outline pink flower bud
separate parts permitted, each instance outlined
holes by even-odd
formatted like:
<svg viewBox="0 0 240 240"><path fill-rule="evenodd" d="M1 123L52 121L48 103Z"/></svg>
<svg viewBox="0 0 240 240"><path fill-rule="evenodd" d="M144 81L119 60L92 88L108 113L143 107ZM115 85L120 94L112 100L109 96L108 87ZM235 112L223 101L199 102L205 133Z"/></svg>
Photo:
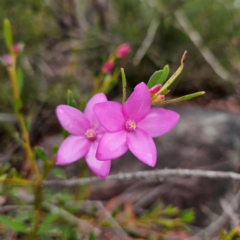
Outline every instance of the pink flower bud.
<svg viewBox="0 0 240 240"><path fill-rule="evenodd" d="M161 89L162 85L160 84L158 84L149 89L150 94L154 95L155 94Z"/></svg>
<svg viewBox="0 0 240 240"><path fill-rule="evenodd" d="M166 100L165 99L165 95L159 95L159 99L162 101Z"/></svg>
<svg viewBox="0 0 240 240"><path fill-rule="evenodd" d="M0 58L0 59L3 65L7 66L12 64L13 60L11 56L11 55L6 54L4 55Z"/></svg>
<svg viewBox="0 0 240 240"><path fill-rule="evenodd" d="M13 50L15 53L19 53L20 51L20 46L17 44L13 46Z"/></svg>
<svg viewBox="0 0 240 240"><path fill-rule="evenodd" d="M24 45L23 43L19 43L14 45L13 46L13 50L15 53L19 53L19 52L23 51Z"/></svg>
<svg viewBox="0 0 240 240"><path fill-rule="evenodd" d="M103 64L102 68L102 72L107 73L105 74L110 74L114 66L114 63L110 61L107 61L107 62Z"/></svg>
<svg viewBox="0 0 240 240"><path fill-rule="evenodd" d="M116 50L116 54L118 58L124 58L128 55L131 50L130 45L128 43L124 43L124 44L119 45Z"/></svg>

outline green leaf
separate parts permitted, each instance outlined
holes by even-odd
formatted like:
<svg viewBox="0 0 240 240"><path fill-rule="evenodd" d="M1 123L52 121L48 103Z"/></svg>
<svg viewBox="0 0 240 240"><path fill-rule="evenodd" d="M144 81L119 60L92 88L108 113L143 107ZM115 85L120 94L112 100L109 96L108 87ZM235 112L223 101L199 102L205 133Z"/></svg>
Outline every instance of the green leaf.
<svg viewBox="0 0 240 240"><path fill-rule="evenodd" d="M87 103L85 99L81 99L83 100L80 100L79 106L79 110L83 112L85 108Z"/></svg>
<svg viewBox="0 0 240 240"><path fill-rule="evenodd" d="M54 145L52 148L52 152L55 156L57 154L59 147L60 146Z"/></svg>
<svg viewBox="0 0 240 240"><path fill-rule="evenodd" d="M25 119L25 123L26 129L29 133L30 131L31 123L31 119L30 118L26 118L28 119Z"/></svg>
<svg viewBox="0 0 240 240"><path fill-rule="evenodd" d="M89 235L89 238L87 239L92 240L97 240L97 239L93 231L91 231Z"/></svg>
<svg viewBox="0 0 240 240"><path fill-rule="evenodd" d="M45 152L41 147L35 147L34 151L35 149L35 157L38 159L42 160L43 162L47 162L48 160L47 154Z"/></svg>
<svg viewBox="0 0 240 240"><path fill-rule="evenodd" d="M176 207L171 206L173 205L168 205L165 209L161 211L161 214L164 215L173 216L178 214L179 213L179 209Z"/></svg>
<svg viewBox="0 0 240 240"><path fill-rule="evenodd" d="M22 103L21 99L14 99L14 109L16 113L20 113L19 112L22 107Z"/></svg>
<svg viewBox="0 0 240 240"><path fill-rule="evenodd" d="M66 174L64 170L60 168L56 168L52 169L51 173L57 177L59 178L63 178L66 179Z"/></svg>
<svg viewBox="0 0 240 240"><path fill-rule="evenodd" d="M68 89L67 96L67 104L72 107L77 108L77 105L74 99L73 98L73 93L69 90Z"/></svg>
<svg viewBox="0 0 240 240"><path fill-rule="evenodd" d="M195 98L205 94L205 93L203 90L202 92L198 92L191 94L183 96L179 98L168 100L165 101L160 104L166 104L179 102L189 100L193 98Z"/></svg>
<svg viewBox="0 0 240 240"><path fill-rule="evenodd" d="M3 27L4 33L4 37L6 44L9 49L12 49L12 34L11 25L8 19L4 19Z"/></svg>
<svg viewBox="0 0 240 240"><path fill-rule="evenodd" d="M29 208L31 209L27 209L27 211L21 212L16 215L14 219L18 222L22 222L21 223L25 221L27 221L31 222L35 216L34 213L35 212L30 211L33 209Z"/></svg>
<svg viewBox="0 0 240 240"><path fill-rule="evenodd" d="M191 209L190 209L183 211L183 212L180 217L183 222L186 223L192 223L194 221L195 217L194 211Z"/></svg>
<svg viewBox="0 0 240 240"><path fill-rule="evenodd" d="M16 75L17 73L17 77L18 91L20 95L23 87L24 78L23 80L23 73L21 69L19 68L18 67L17 71Z"/></svg>
<svg viewBox="0 0 240 240"><path fill-rule="evenodd" d="M55 214L50 214L45 217L43 222L41 226L39 231L41 232L39 233L45 233L51 229L52 225L52 223L59 217Z"/></svg>
<svg viewBox="0 0 240 240"><path fill-rule="evenodd" d="M127 85L125 73L123 68L121 68L120 71L121 71L122 83L123 96L122 97L122 105L126 100L126 89Z"/></svg>
<svg viewBox="0 0 240 240"><path fill-rule="evenodd" d="M54 238L52 238L46 235L48 234L44 233L42 234L40 234L39 238L42 240L51 240Z"/></svg>
<svg viewBox="0 0 240 240"><path fill-rule="evenodd" d="M27 230L25 225L21 223L16 221L17 220L10 218L12 217L6 216L1 215L0 218L0 222L7 227L12 229L17 232L26 233L27 233Z"/></svg>
<svg viewBox="0 0 240 240"><path fill-rule="evenodd" d="M7 174L4 174L0 176L0 182L3 181L7 178Z"/></svg>
<svg viewBox="0 0 240 240"><path fill-rule="evenodd" d="M158 84L161 84L162 85L166 80L169 74L169 67L167 64L163 69L155 72L153 74L150 78L147 85L149 89Z"/></svg>

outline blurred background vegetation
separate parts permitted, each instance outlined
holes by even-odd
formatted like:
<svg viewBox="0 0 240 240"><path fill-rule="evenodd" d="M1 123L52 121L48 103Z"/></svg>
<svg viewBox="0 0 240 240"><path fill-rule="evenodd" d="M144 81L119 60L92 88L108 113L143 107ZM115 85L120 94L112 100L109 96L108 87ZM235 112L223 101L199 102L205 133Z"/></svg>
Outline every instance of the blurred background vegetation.
<svg viewBox="0 0 240 240"><path fill-rule="evenodd" d="M184 91L189 92L188 87L197 90L206 89L211 97L224 97L228 94L233 94L234 90L229 86L238 82L239 68L239 38L240 34L239 23L240 2L236 0L225 1L221 0L216 1L198 0L190 1L148 0L125 0L119 1L101 0L64 0L60 1L46 0L23 0L19 1L9 0L0 0L1 7L0 12L1 19L8 18L12 24L14 32L15 42L24 42L25 50L20 59L20 65L24 69L26 81L29 89L25 89L24 96L28 100L45 100L55 105L63 100L66 88L72 88L79 97L84 93L87 86L81 85L84 81L90 87L95 75L100 69L102 62L115 47L121 43L128 42L132 48L132 53L129 59L121 64L125 69L132 86L141 81L147 81L153 71L162 68L165 64L169 64L173 72L179 64L179 60L184 50L188 50L185 70L181 78L177 91ZM5 90L8 83L5 72L2 67L0 71L2 87L0 91L1 101L1 111L9 110L8 95ZM211 64L203 56L203 52L207 50L212 53L218 63L218 72L214 71ZM1 33L0 38L1 42L0 51L3 55L6 51ZM188 23L188 28L184 29L180 19L180 14ZM200 36L201 42L195 37L195 43L190 37L195 34ZM143 55L139 55L139 50L145 50ZM143 42L149 46L145 49ZM195 46L196 42L200 46Z"/></svg>
<svg viewBox="0 0 240 240"><path fill-rule="evenodd" d="M240 0L218 0L214 1L202 0L183 0L179 1L167 0L123 0L119 1L101 0L64 0L60 1L48 0L23 0L19 1L9 0L0 0L0 19L8 18L12 24L15 43L21 42L25 43L25 48L19 59L19 66L23 69L25 85L22 94L26 113L37 115L41 109L46 108L54 109L56 105L65 102L67 89L71 89L77 100L86 99L93 84L94 78L101 68L102 64L118 45L125 42L130 43L132 50L130 56L126 59L121 60L118 66L125 68L130 89L140 81L147 81L153 72L169 64L171 73L173 73L179 65L180 59L184 50L188 50L185 68L172 90L172 94L177 96L203 90L208 93L194 102L206 105L210 103L221 101L216 106L221 106L230 101L225 110L231 105L238 106L239 102L239 87L240 63L239 45L240 31L239 25L240 5ZM0 113L12 113L12 106L10 95L10 84L4 67L0 67L1 86L0 91ZM112 98L121 93L121 81L108 96ZM2 29L0 29L0 51L2 55L7 51L3 41ZM5 131L1 130L2 137Z"/></svg>

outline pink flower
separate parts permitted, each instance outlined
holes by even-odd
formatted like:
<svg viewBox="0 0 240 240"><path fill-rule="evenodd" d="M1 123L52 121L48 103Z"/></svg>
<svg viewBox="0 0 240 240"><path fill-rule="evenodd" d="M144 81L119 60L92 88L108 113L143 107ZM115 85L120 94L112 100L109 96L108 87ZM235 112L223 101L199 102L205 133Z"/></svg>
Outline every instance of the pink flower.
<svg viewBox="0 0 240 240"><path fill-rule="evenodd" d="M102 68L102 72L107 73L105 74L110 74L111 73L114 66L114 63L111 61L107 61L107 62L103 64Z"/></svg>
<svg viewBox="0 0 240 240"><path fill-rule="evenodd" d="M11 56L12 55L6 54L4 55L0 58L0 59L3 65L7 66L12 64L13 60Z"/></svg>
<svg viewBox="0 0 240 240"><path fill-rule="evenodd" d="M150 166L155 166L157 157L155 144L152 138L160 136L166 133L172 129L178 121L179 115L173 111L167 110L160 108L151 108L151 99L149 91L145 83L140 83L135 87L134 91L123 105L116 102L110 102L99 103L94 106L94 111L101 125L108 131L104 134L99 143L96 157L100 160L105 160L117 158L124 154L128 149L141 161Z"/></svg>
<svg viewBox="0 0 240 240"><path fill-rule="evenodd" d="M64 140L59 149L57 154L56 161L56 165L63 165L71 163L83 157L85 157L87 163L89 167L94 173L103 178L107 177L110 171L111 161L101 161L97 160L95 156L99 141L105 131L101 126L98 121L93 111L93 106L97 103L107 102L107 99L105 95L100 93L92 97L88 103L83 113L75 108L65 105L59 105L56 110L57 117L63 128L71 134L71 135Z"/></svg>
<svg viewBox="0 0 240 240"><path fill-rule="evenodd" d="M116 50L116 54L118 58L124 58L129 54L131 50L129 45L128 43L124 43L124 44L119 45Z"/></svg>

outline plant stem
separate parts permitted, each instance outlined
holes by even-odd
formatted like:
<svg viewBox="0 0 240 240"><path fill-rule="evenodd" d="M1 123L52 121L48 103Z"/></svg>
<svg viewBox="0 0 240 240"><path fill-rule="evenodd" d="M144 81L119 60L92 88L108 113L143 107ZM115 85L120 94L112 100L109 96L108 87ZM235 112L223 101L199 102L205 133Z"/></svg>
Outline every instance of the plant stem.
<svg viewBox="0 0 240 240"><path fill-rule="evenodd" d="M43 179L41 178L40 178L35 186L34 191L34 197L35 215L32 231L30 233L28 238L29 240L33 240L37 239L37 237L39 229L41 218L42 199L42 183Z"/></svg>
<svg viewBox="0 0 240 240"><path fill-rule="evenodd" d="M4 180L4 183L10 185L16 185L25 186L29 186L34 185L34 182L28 180L15 178L7 178L8 179Z"/></svg>
<svg viewBox="0 0 240 240"><path fill-rule="evenodd" d="M29 135L28 131L26 127L23 114L21 112L21 108L19 107L14 107L15 115L16 113L17 117L21 131L23 140L23 146L25 150L26 156L28 161L30 162L32 170L38 175L39 174L37 166L35 160L34 162L33 152L30 144ZM11 80L13 94L14 106L17 101L18 101L21 103L20 95L17 82L16 69L16 58L15 54L11 52L11 56L13 60L12 64L7 68L10 80Z"/></svg>

